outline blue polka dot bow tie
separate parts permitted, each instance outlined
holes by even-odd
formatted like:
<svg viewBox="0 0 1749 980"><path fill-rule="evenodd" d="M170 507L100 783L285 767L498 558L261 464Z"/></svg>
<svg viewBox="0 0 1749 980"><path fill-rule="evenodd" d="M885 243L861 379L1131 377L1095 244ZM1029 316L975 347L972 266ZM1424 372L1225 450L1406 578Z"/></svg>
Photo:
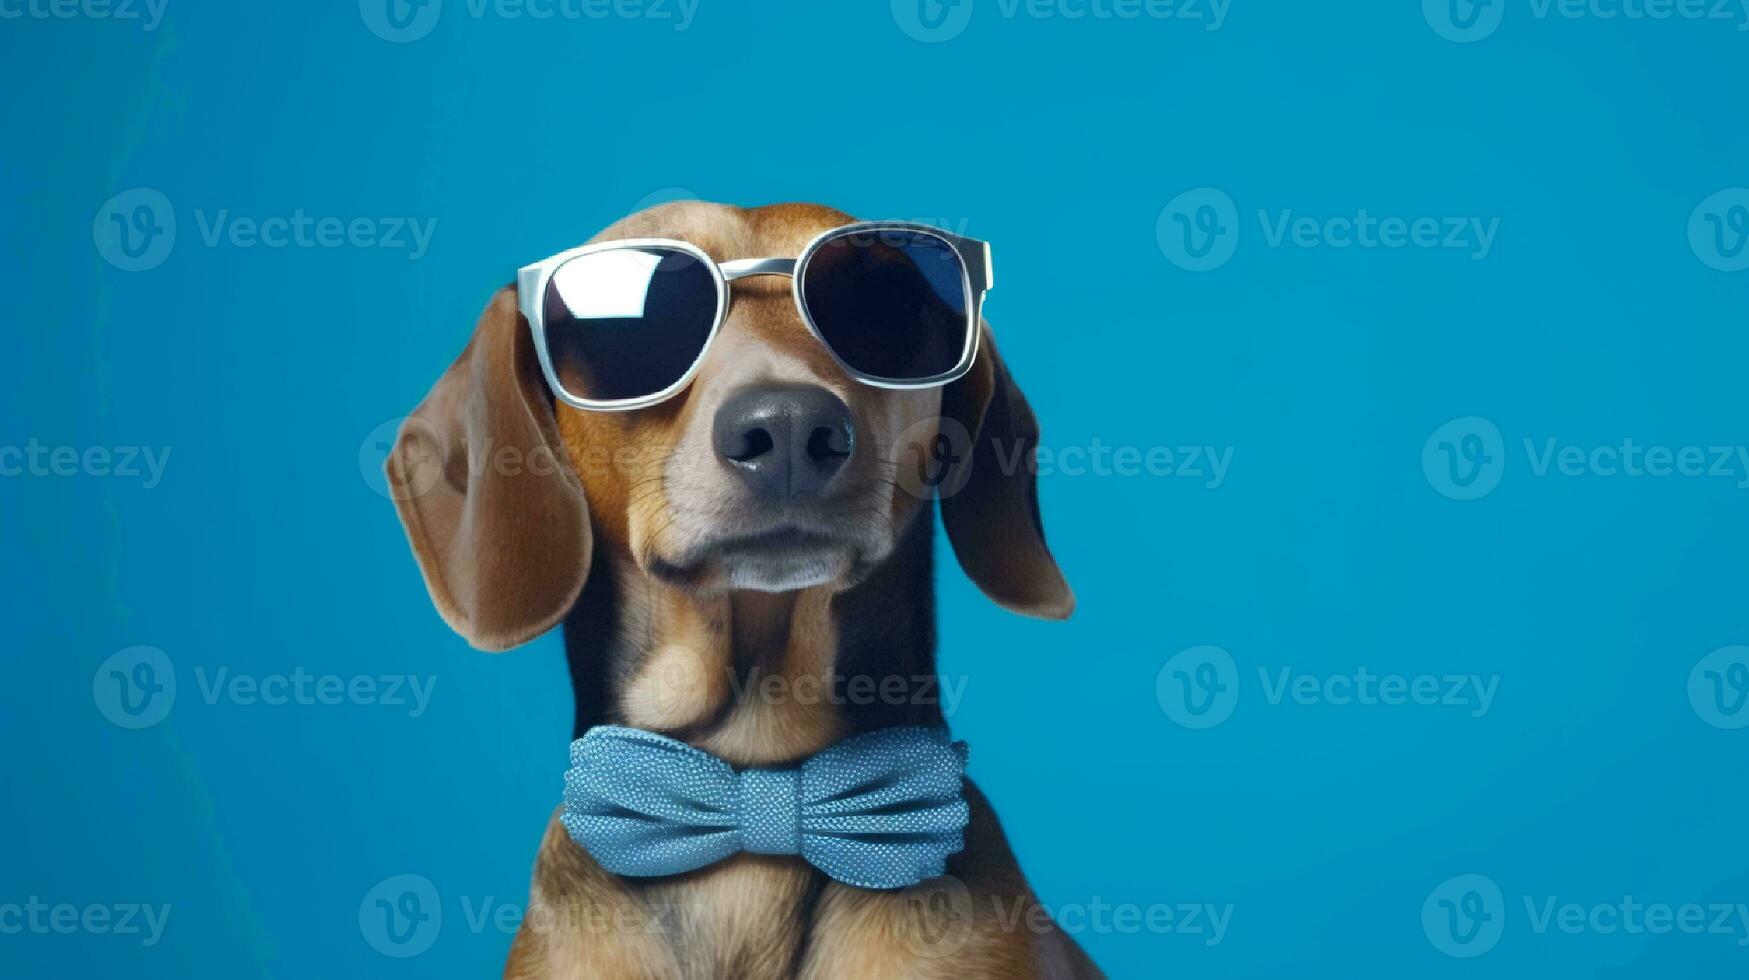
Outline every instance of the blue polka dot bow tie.
<svg viewBox="0 0 1749 980"><path fill-rule="evenodd" d="M572 744L562 820L570 836L605 869L619 875L643 877L677 874L708 866L739 852L799 856L838 882L869 889L902 888L944 873L946 857L961 850L969 811L962 794L966 748L940 729L916 727L882 729L849 738L790 768L737 770L708 752L651 732L615 726L594 727Z"/></svg>

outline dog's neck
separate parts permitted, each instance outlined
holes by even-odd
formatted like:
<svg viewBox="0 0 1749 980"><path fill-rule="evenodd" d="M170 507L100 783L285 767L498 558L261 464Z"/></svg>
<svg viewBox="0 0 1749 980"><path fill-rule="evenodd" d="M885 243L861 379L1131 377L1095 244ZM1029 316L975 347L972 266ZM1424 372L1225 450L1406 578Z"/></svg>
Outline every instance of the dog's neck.
<svg viewBox="0 0 1749 980"><path fill-rule="evenodd" d="M629 559L598 546L588 583L565 623L564 634L576 701L575 735L603 723L650 729L695 744L737 765L779 765L797 761L848 735L893 725L940 725L943 721L935 663L931 508L922 508L900 537L892 555L859 584L841 593L827 587L784 593L735 592L702 597L644 575Z"/></svg>

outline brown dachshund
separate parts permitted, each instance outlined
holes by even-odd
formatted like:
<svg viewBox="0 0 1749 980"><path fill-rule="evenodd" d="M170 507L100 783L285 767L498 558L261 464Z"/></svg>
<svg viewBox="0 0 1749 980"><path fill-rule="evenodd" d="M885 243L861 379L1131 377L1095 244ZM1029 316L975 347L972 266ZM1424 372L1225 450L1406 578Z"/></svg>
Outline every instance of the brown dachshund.
<svg viewBox="0 0 1749 980"><path fill-rule="evenodd" d="M688 389L659 405L627 412L585 412L554 401L512 286L499 291L484 310L469 344L406 423L386 466L400 516L433 601L444 619L475 647L498 652L528 641L561 622L576 699L576 735L600 723L647 729L691 743L737 766L790 765L852 734L895 725L945 725L935 686L932 548L935 501L961 566L989 598L1018 613L1061 620L1074 600L1044 541L1030 460L1038 426L984 327L972 371L942 388L882 389L851 380L804 325L785 278L736 280L728 318ZM1038 906L987 800L967 781L970 823L945 876L902 891L867 891L834 882L797 857L742 854L700 870L665 878L622 878L601 869L554 817L537 854L528 909L506 967L506 977L1098 977L1097 968ZM854 431L853 451L810 491L773 501L714 449L713 427L751 391L792 399L789 411L833 413ZM823 206L784 205L747 209L685 201L632 215L593 239L663 238L692 242L715 260L797 255L815 235L852 220ZM940 457L935 438L947 430L972 435L951 482L919 476ZM792 533L749 534L778 521Z"/></svg>

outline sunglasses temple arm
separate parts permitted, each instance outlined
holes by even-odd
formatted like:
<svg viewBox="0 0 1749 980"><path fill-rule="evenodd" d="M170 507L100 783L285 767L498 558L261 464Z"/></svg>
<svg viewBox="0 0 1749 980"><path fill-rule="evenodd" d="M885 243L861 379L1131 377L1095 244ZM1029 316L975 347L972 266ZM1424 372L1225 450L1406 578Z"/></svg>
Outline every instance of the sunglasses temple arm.
<svg viewBox="0 0 1749 980"><path fill-rule="evenodd" d="M530 322L534 322L535 314L539 307L537 300L543 269L539 264L518 269L516 283L519 309Z"/></svg>

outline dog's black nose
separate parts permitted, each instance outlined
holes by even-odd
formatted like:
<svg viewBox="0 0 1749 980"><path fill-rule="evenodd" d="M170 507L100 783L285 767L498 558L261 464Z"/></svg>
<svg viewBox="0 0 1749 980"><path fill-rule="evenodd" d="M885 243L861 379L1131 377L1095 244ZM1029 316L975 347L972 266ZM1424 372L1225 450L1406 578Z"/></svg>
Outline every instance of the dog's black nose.
<svg viewBox="0 0 1749 980"><path fill-rule="evenodd" d="M771 385L751 387L732 395L719 409L714 420L713 441L720 458L759 496L778 499L820 495L852 455L856 438L849 408L831 392L818 386Z"/></svg>

